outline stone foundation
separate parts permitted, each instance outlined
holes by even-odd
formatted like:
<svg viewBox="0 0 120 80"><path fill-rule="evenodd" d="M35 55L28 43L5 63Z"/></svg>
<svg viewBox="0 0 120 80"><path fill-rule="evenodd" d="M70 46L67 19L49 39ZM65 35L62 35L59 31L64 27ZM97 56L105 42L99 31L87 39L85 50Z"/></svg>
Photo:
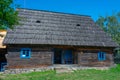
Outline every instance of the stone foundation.
<svg viewBox="0 0 120 80"><path fill-rule="evenodd" d="M30 72L43 72L43 71L48 71L48 70L56 70L56 73L58 70L62 70L63 72L68 72L68 71L71 71L72 72L76 71L76 70L96 69L96 70L107 70L110 69L111 67L115 67L115 66L111 66L111 67L84 67L84 66L78 67L78 66L64 66L63 64L62 66L49 66L49 67L42 67L42 68L24 68L24 69L9 69L4 71L4 72L1 72L2 74L20 74L20 73L30 73ZM63 67L64 66L64 67Z"/></svg>
<svg viewBox="0 0 120 80"><path fill-rule="evenodd" d="M44 67L42 68L30 68L18 69L12 69L6 70L2 73L7 74L16 74L25 73L36 72L40 72L50 70L54 70L54 68L52 67Z"/></svg>

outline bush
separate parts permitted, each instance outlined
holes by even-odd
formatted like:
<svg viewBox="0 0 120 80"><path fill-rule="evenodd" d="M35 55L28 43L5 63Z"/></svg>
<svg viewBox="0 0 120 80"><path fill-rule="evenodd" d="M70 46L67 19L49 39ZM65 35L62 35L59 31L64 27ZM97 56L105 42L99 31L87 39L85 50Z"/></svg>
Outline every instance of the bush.
<svg viewBox="0 0 120 80"><path fill-rule="evenodd" d="M117 64L117 66L113 68L110 69L110 71L115 72L120 72L120 64Z"/></svg>

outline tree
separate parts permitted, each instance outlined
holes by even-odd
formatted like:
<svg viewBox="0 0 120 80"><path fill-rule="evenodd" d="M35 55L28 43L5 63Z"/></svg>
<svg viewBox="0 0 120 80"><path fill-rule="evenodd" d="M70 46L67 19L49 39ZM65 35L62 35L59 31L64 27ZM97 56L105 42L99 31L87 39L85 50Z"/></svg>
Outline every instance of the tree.
<svg viewBox="0 0 120 80"><path fill-rule="evenodd" d="M102 17L103 16L99 17L99 18L96 22L101 28L111 36L114 41L116 41L120 46L120 12L116 13L111 15L112 16L108 16ZM114 55L114 59L115 63L120 63L120 48L119 47L115 49Z"/></svg>
<svg viewBox="0 0 120 80"><path fill-rule="evenodd" d="M116 41L120 46L120 12L116 13L115 13L110 16L106 16L104 17L100 16L98 20L96 22L101 28L111 36L114 41Z"/></svg>
<svg viewBox="0 0 120 80"><path fill-rule="evenodd" d="M19 16L18 18L18 13L19 12L15 11L14 7L18 7L17 6L13 4L13 0L0 0L0 29L14 28L15 27L13 26L18 24Z"/></svg>

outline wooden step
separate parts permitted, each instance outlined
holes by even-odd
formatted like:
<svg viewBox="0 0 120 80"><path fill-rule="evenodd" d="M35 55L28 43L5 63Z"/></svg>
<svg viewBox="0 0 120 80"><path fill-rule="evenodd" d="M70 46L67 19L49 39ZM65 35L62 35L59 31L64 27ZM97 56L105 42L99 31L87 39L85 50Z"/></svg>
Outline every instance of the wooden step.
<svg viewBox="0 0 120 80"><path fill-rule="evenodd" d="M70 68L63 68L59 67L58 69L58 67L53 69L57 70L56 71L56 73L61 73L68 72L72 72L74 71Z"/></svg>

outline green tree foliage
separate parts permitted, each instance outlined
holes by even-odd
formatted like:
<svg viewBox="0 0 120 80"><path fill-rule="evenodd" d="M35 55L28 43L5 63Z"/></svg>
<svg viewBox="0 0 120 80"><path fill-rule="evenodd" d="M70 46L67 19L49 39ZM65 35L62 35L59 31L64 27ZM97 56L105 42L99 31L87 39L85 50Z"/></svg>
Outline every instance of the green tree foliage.
<svg viewBox="0 0 120 80"><path fill-rule="evenodd" d="M14 7L18 7L13 4L13 0L0 0L0 29L13 28L15 27L13 26L18 24L19 17L18 19L18 13L19 12L15 11Z"/></svg>
<svg viewBox="0 0 120 80"><path fill-rule="evenodd" d="M120 12L116 13L111 15L112 16L108 16L102 17L103 16L99 17L99 18L96 22L100 27L112 37L114 41L116 41L120 46ZM120 63L120 48L119 47L115 49L114 58L115 63Z"/></svg>
<svg viewBox="0 0 120 80"><path fill-rule="evenodd" d="M116 41L120 46L120 12L116 13L111 15L112 16L108 16L102 17L103 16L99 17L99 18L96 22L100 27L112 37L114 41Z"/></svg>

